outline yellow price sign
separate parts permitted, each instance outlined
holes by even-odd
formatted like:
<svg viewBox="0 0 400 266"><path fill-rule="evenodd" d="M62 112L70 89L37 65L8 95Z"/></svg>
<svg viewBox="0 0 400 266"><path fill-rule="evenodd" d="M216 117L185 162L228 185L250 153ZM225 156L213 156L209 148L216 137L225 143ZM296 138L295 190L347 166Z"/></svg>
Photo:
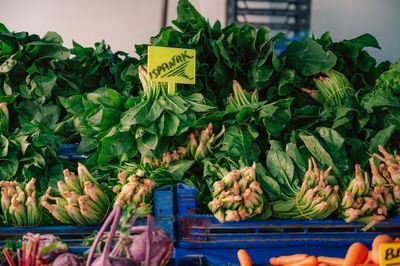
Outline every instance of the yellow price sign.
<svg viewBox="0 0 400 266"><path fill-rule="evenodd" d="M187 84L195 84L196 66L196 50L183 48L175 48L155 46L148 46L148 73L151 81L160 82L167 82L169 87L168 90L170 94L174 94L176 83Z"/></svg>
<svg viewBox="0 0 400 266"><path fill-rule="evenodd" d="M380 258L380 266L400 266L400 243L384 243L379 246Z"/></svg>

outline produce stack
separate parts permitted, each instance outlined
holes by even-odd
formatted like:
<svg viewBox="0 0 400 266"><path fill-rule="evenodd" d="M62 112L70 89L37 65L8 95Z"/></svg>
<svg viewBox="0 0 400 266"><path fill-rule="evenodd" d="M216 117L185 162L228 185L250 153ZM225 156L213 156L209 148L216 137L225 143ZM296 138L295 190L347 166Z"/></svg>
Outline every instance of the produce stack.
<svg viewBox="0 0 400 266"><path fill-rule="evenodd" d="M186 0L179 0L174 27L162 28L157 36L152 37L150 43L154 46L183 47L196 50L194 84L178 84L176 91L165 83L153 82L148 72L148 44L135 45L138 58L132 58L122 52L113 53L104 42L96 43L94 48L83 47L74 42L72 49L64 47L62 37L51 31L42 37L24 32L12 32L0 23L0 160L0 177L2 185L3 224L25 225L36 224L40 221L40 210L43 206L62 224L100 224L112 205L129 205L139 216L151 213L151 199L154 186L189 184L197 189L197 208L202 212L213 212L221 222L242 220L263 213L257 219L279 218L290 219L318 219L343 217L347 221L365 221L369 227L400 209L400 158L379 147L381 154L373 154L380 143L392 151L400 146L400 92L400 61L378 63L366 50L380 47L376 39L368 33L349 40L334 41L328 31L321 36L292 42L278 55L275 49L283 34L272 35L267 27L233 24L223 28L218 21L213 26ZM88 158L78 168L78 176L69 171L73 165L57 156L61 143L79 143L79 151ZM51 195L47 185L63 174L64 180L58 182L58 196ZM369 161L372 172L371 180L361 170ZM88 170L97 172L99 179L95 180ZM108 199L113 186L116 198ZM216 174L218 164L225 172ZM116 173L120 173L118 184L115 188ZM355 178L348 182L353 173L356 164ZM257 162L257 171L249 166ZM23 186L33 176L38 178ZM346 191L339 199L339 189ZM37 202L36 196L43 193L43 197ZM175 61L169 67L179 67ZM383 162L376 166L376 158Z"/></svg>
<svg viewBox="0 0 400 266"><path fill-rule="evenodd" d="M174 163L178 162L186 157L186 148L184 147L178 147L178 149L171 152L167 151L168 152L163 153L161 161L160 159L154 158L151 159L146 157L143 158L143 165L149 165L151 169L155 170L161 167L167 167Z"/></svg>
<svg viewBox="0 0 400 266"><path fill-rule="evenodd" d="M325 219L338 209L340 201L339 190L339 186L337 185L332 186L328 184L328 177L332 167L330 167L325 171L319 170L313 157L308 160L308 169L304 176L304 178L300 190L294 194L296 198L289 199L287 201L278 201L272 204L275 217L283 219Z"/></svg>
<svg viewBox="0 0 400 266"><path fill-rule="evenodd" d="M190 133L188 142L186 150L188 159L197 160L202 160L214 154L213 150L215 147L217 142L223 135L225 131L225 127L223 126L220 132L216 136L213 132L213 124L209 123L207 127L200 131L200 133L197 129L194 133Z"/></svg>
<svg viewBox="0 0 400 266"><path fill-rule="evenodd" d="M234 80L232 85L233 93L230 94L227 98L227 110L235 110L245 106L259 102L259 97L258 90L256 89L251 93L244 90L238 81Z"/></svg>
<svg viewBox="0 0 400 266"><path fill-rule="evenodd" d="M371 182L366 171L362 176L361 166L358 163L355 167L355 177L351 181L343 196L341 204L342 211L341 215L346 222L357 221L367 223L363 230L366 231L381 221L387 218L391 211L398 212L398 205L400 201L400 191L398 174L400 167L399 163L400 159L398 155L393 155L387 152L383 145L379 145L379 151L384 155L383 157L375 152L369 160L372 174ZM375 163L374 158L377 158L383 162L378 167Z"/></svg>
<svg viewBox="0 0 400 266"><path fill-rule="evenodd" d="M338 106L343 105L344 98L348 95L354 95L354 90L351 84L346 77L346 76L336 70L330 69L331 70L322 71L320 76L313 79L316 89L312 90L304 88L302 90L307 93L313 98L322 104L331 106L336 105Z"/></svg>
<svg viewBox="0 0 400 266"><path fill-rule="evenodd" d="M255 171L256 167L256 163L253 163L252 167L248 166L239 170L234 170L225 175L222 180L216 181L213 185L213 200L208 205L210 210L221 223L228 222L238 221L246 219L263 213L264 203L262 196L263 192L259 184L256 180L256 175Z"/></svg>
<svg viewBox="0 0 400 266"><path fill-rule="evenodd" d="M162 154L162 159L144 157L142 161L143 166L149 165L152 170L154 170L163 167L167 167L184 159L200 161L204 159L213 155L214 153L213 149L217 146L218 141L223 135L225 131L225 127L223 125L220 132L216 135L213 131L213 124L209 123L206 127L201 130L196 129L193 133L190 133L187 142L186 147L182 146L179 146L175 149L172 152L168 151Z"/></svg>
<svg viewBox="0 0 400 266"><path fill-rule="evenodd" d="M370 184L367 172L364 172L364 176L363 178L361 167L358 163L355 167L355 177L351 181L342 199L341 206L342 210L341 214L346 222L350 222L355 220L366 223L366 226L361 230L367 230L380 221L384 220L386 218L388 210L392 207L393 199L386 186L380 186L379 183L374 182ZM385 202L384 197L389 201Z"/></svg>
<svg viewBox="0 0 400 266"><path fill-rule="evenodd" d="M36 179L32 178L26 185L21 184L15 181L0 181L1 193L1 208L4 215L6 221L9 221L12 225L17 226L34 226L40 223L42 209L40 204L37 203L35 185ZM43 199L43 196L39 201L40 203Z"/></svg>
<svg viewBox="0 0 400 266"><path fill-rule="evenodd" d="M47 199L41 202L41 205L51 213L55 219L64 224L91 225L96 225L101 223L108 213L110 206L110 202L107 196L96 181L83 164L78 163L78 176L66 169L64 171L64 181L57 181L59 196L57 197L48 196L47 198L56 202L55 204L48 203Z"/></svg>
<svg viewBox="0 0 400 266"><path fill-rule="evenodd" d="M123 207L126 205L130 205L130 210L132 210L136 217L146 217L152 214L152 195L153 190L157 184L152 180L148 178L144 178L144 171L139 169L136 173L131 175L127 178L127 172L122 172L118 174L119 182L113 189L113 193L118 193L115 199L114 203L114 207L119 206Z"/></svg>

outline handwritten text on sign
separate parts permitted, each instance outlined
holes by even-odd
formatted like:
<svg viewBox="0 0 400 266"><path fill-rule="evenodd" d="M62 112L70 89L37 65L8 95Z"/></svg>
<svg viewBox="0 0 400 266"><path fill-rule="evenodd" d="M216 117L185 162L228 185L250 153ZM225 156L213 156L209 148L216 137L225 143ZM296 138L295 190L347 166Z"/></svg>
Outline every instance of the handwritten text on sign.
<svg viewBox="0 0 400 266"><path fill-rule="evenodd" d="M400 266L400 243L384 243L379 246L380 258L380 266Z"/></svg>
<svg viewBox="0 0 400 266"><path fill-rule="evenodd" d="M152 81L162 82L190 84L195 84L195 75L196 51L193 49L171 48L167 47L149 46L148 49L148 70L149 76Z"/></svg>

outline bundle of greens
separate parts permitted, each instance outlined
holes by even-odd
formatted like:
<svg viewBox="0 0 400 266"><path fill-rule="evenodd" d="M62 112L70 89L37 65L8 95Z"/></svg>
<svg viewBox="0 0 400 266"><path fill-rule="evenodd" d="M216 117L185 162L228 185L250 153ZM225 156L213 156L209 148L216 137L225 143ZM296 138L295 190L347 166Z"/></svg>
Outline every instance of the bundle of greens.
<svg viewBox="0 0 400 266"><path fill-rule="evenodd" d="M132 99L126 104L131 107L122 114L120 124L113 128L105 137L110 138L124 134L129 134L137 142L133 145L138 149L142 157L154 158L160 158L166 151L173 150L169 147L174 144L175 138L186 132L192 127L193 123L200 114L213 111L215 107L208 105L202 94L196 93L187 96L176 94L171 96L167 92L167 84L154 82L150 82L146 68L139 66L139 75L143 89L142 97ZM134 151L128 155L135 156Z"/></svg>
<svg viewBox="0 0 400 266"><path fill-rule="evenodd" d="M157 169L161 167L167 167L181 160L185 159L187 153L187 149L183 146L179 146L177 149L172 151L172 153L168 151L162 154L162 158L163 159L159 160L156 158L152 158L152 159L145 157L143 158L142 163L145 166L149 165L148 166L153 170Z"/></svg>
<svg viewBox="0 0 400 266"><path fill-rule="evenodd" d="M2 131L6 131L6 133L9 129L9 111L7 106L7 102L0 102L0 130Z"/></svg>
<svg viewBox="0 0 400 266"><path fill-rule="evenodd" d="M34 34L30 35L26 32L13 33L8 31L3 24L0 24L0 82L2 102L13 104L13 108L9 108L11 117L17 117L21 115L28 120L34 120L43 124L47 127L54 126L59 120L61 111L55 101L55 95L53 91L60 85L57 81L57 69L56 65L58 61L67 60L70 55L70 50L62 46L62 39L56 32L49 32L41 38ZM18 129L18 119L12 119L10 126L10 130Z"/></svg>
<svg viewBox="0 0 400 266"><path fill-rule="evenodd" d="M139 170L135 173L127 176L127 172L122 172L118 174L119 182L120 183L113 187L113 192L117 194L114 203L114 207L118 205L122 207L126 205L131 205L130 208L134 213L136 217L146 217L152 214L152 193L157 184L152 180L148 178L144 178L145 171Z"/></svg>
<svg viewBox="0 0 400 266"><path fill-rule="evenodd" d="M233 170L229 172L220 180L213 183L213 194L212 192L213 199L207 204L210 210L221 223L228 222L238 221L246 219L262 213L264 208L264 201L262 197L263 192L259 184L256 180L256 163L253 163L252 167L248 166L239 170Z"/></svg>
<svg viewBox="0 0 400 266"><path fill-rule="evenodd" d="M59 197L53 197L48 195L45 200L41 202L41 205L49 211L55 219L64 224L93 225L97 225L103 221L107 214L111 205L106 193L102 190L97 182L83 164L78 163L78 176L66 169L64 171L64 181L57 181ZM47 201L47 199L54 201L56 201L56 204L52 204ZM50 186L48 191L52 190Z"/></svg>
<svg viewBox="0 0 400 266"><path fill-rule="evenodd" d="M390 63L387 61L381 62L378 66L376 60L364 49L369 47L379 49L381 48L375 37L367 33L349 40L344 40L337 42L333 41L329 31L321 35L322 36L318 39L314 36L311 38L323 47L323 49L332 52L336 57L336 61L332 68L344 74L351 83L353 88L357 91L367 88L373 88L375 84L375 80L385 71L389 68ZM309 57L308 60L313 61Z"/></svg>
<svg viewBox="0 0 400 266"><path fill-rule="evenodd" d="M138 83L138 78L132 78L132 70L128 70L131 64L137 64L138 60L127 57L123 52L113 53L108 45L104 41L96 43L94 48L81 46L74 42L71 50L63 46L63 39L56 32L47 32L43 37L25 32L10 32L4 25L0 23L0 74L1 100L15 106L11 110L12 117L17 117L18 113L28 120L34 120L62 134L59 122L61 122L66 114L57 99L58 96L67 97L93 91L101 87L106 87L118 89L128 95L132 92L132 88ZM12 121L10 128L13 130L19 126ZM68 134L63 134L68 139ZM124 60L119 56L125 56Z"/></svg>
<svg viewBox="0 0 400 266"><path fill-rule="evenodd" d="M170 27L162 28L157 36L150 38L150 45L157 46L180 47L196 49L196 84L191 86L185 86L185 91L191 92L199 92L216 106L223 109L226 103L226 99L232 91L231 85L233 80L236 80L246 88L267 88L271 82L273 74L280 68L280 63L274 49L282 34L271 36L270 28L264 27L257 28L248 24L239 26L235 23L222 28L219 21L212 25L198 12L188 0L179 0L177 10L178 18L172 22L177 28ZM147 63L147 44L143 45L136 45L136 53L141 57L142 65Z"/></svg>
<svg viewBox="0 0 400 266"><path fill-rule="evenodd" d="M395 213L400 212L400 156L397 154L391 154L387 152L383 145L379 145L379 150L383 156L383 158L380 154L374 153L373 156L381 161L381 163L378 168L374 163L373 158L370 159L372 174L372 185L380 186L391 192L393 196L391 201L388 195L385 199L385 204L388 210L390 210L392 206Z"/></svg>
<svg viewBox="0 0 400 266"><path fill-rule="evenodd" d="M207 127L199 132L197 129L194 133L190 133L188 142L186 150L188 159L197 160L201 161L207 157L214 155L213 149L217 146L217 143L223 135L225 131L225 127L223 125L220 132L216 136L213 132L213 124L209 123Z"/></svg>
<svg viewBox="0 0 400 266"><path fill-rule="evenodd" d="M343 101L346 95L347 94L354 95L354 90L351 84L343 74L335 70L331 69L322 72L323 75L319 76L318 78L314 78L314 82L317 90L312 90L304 88L302 90L307 93L316 100L322 104L335 105L343 105Z"/></svg>
<svg viewBox="0 0 400 266"><path fill-rule="evenodd" d="M251 93L244 90L243 89L238 81L234 80L232 85L233 91L227 98L227 105L226 109L229 110L235 110L240 108L241 107L249 106L250 104L254 104L259 102L259 97L258 90L256 89Z"/></svg>
<svg viewBox="0 0 400 266"><path fill-rule="evenodd" d="M341 207L341 217L347 222L355 221L362 222L366 224L362 229L364 231L368 230L375 225L386 218L390 210L393 206L394 202L393 196L390 188L385 185L386 181L378 175L375 175L377 170L372 158L371 162L371 168L373 173L372 183L370 183L367 172L364 173L364 179L363 177L361 167L358 163L355 167L355 177L351 181L342 198Z"/></svg>
<svg viewBox="0 0 400 266"><path fill-rule="evenodd" d="M41 219L42 215L42 208L40 202L44 200L43 196L39 200L39 205L36 198L36 192L35 185L36 179L32 178L26 185L22 184L15 181L0 181L1 193L1 208L3 213L4 223L16 226L33 226L38 225Z"/></svg>
<svg viewBox="0 0 400 266"><path fill-rule="evenodd" d="M273 215L278 218L285 219L323 219L328 217L338 209L340 202L340 198L338 193L339 189L339 185L332 186L328 184L328 179L329 173L332 167L330 167L325 171L319 170L315 161L314 158L308 159L308 169L304 176L303 182L299 191L295 191L293 198L286 200L277 201L273 203Z"/></svg>
<svg viewBox="0 0 400 266"><path fill-rule="evenodd" d="M60 146L61 142L60 138L56 136L42 124L34 121L30 122L19 116L19 127L12 132L8 130L9 121L18 120L9 116L9 105L2 103L0 105L0 121L1 125L0 136L0 174L2 180L13 180L23 182L32 178L40 176L38 179L38 186L39 190L47 186L51 175L58 175L61 164L61 160L57 156L56 152Z"/></svg>
<svg viewBox="0 0 400 266"><path fill-rule="evenodd" d="M121 115L126 110L124 106L128 98L124 96L116 90L104 87L102 87L85 94L76 95L68 97L59 97L60 102L68 113L63 122L73 124L74 131L77 138L80 139L80 144L78 147L78 151L90 157L87 161L93 164L103 165L115 159L116 154L111 152L116 149L120 160L128 154L134 151L133 142L127 134L120 134L111 141L106 134L111 134L113 128L119 123Z"/></svg>

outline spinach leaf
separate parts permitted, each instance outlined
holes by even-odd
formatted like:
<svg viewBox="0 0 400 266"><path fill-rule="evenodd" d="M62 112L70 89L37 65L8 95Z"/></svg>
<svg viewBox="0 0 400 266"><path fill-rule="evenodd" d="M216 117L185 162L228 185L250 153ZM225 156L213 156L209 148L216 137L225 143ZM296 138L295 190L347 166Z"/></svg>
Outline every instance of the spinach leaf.
<svg viewBox="0 0 400 266"><path fill-rule="evenodd" d="M309 76L317 74L325 70L332 68L336 63L336 55L330 51L325 51L321 45L310 39L305 40L307 41L301 42L297 41L293 41L285 50L281 55L282 58L286 58L286 64L291 66L305 76Z"/></svg>

